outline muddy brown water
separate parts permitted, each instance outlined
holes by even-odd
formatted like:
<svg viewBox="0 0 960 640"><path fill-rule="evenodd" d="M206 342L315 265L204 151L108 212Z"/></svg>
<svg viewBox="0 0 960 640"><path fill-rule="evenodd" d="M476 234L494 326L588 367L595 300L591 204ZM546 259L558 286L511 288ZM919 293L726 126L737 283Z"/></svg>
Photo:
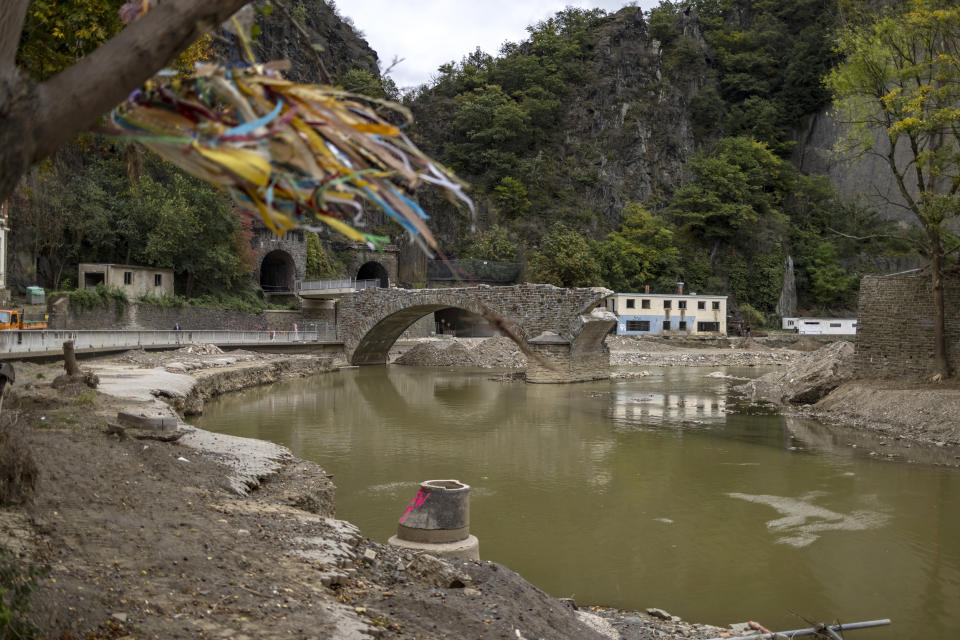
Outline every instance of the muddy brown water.
<svg viewBox="0 0 960 640"><path fill-rule="evenodd" d="M363 368L246 391L210 403L195 424L206 429L278 442L335 474L338 516L354 523L369 537L385 543L421 480L454 478L471 485L471 532L479 537L481 557L506 564L552 595L575 598L578 603L633 609L657 606L691 621L719 624L755 620L774 630L807 627L806 621L893 619L894 627L850 633L866 640L911 637L958 637L960 616L960 471L929 465L888 462L862 445L854 449L813 421L786 418L743 402L730 390L737 382L720 376L757 376L763 369L652 368L648 377L572 385L531 385L493 381L491 371L390 367Z"/></svg>

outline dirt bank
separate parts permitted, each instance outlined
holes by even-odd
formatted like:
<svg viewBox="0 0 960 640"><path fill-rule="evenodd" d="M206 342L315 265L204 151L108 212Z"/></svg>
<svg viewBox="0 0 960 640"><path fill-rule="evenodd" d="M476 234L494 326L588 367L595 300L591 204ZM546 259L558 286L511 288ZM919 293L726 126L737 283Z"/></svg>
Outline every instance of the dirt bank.
<svg viewBox="0 0 960 640"><path fill-rule="evenodd" d="M852 363L855 349L851 343L841 341L824 347L796 360L786 367L741 385L737 390L756 400L777 405L786 415L814 417L831 427L833 440L841 446L863 448L871 454L894 460L925 462L960 467L960 382L953 380L937 383L914 380L855 379Z"/></svg>
<svg viewBox="0 0 960 640"><path fill-rule="evenodd" d="M294 458L285 448L258 441L216 435L180 425L185 434L170 443L155 439L156 432L108 430L119 410L158 411L158 397L187 396L207 374L224 380L210 389L226 389L231 370L244 381L258 358L226 362L221 354L211 354L215 366L183 373L162 355L137 370L134 362L122 360L95 364L111 393L101 393L76 384L54 390L50 383L59 372L56 367L17 363L18 381L4 404L0 424L6 437L30 450L38 478L25 504L0 506L0 545L16 553L15 567L26 563L43 568L30 617L44 638L422 638L548 638L641 640L672 637L703 638L719 635L721 630L635 612L580 608L550 597L505 567L489 562L445 562L388 548L364 538L351 524L333 518L333 486L320 467Z"/></svg>

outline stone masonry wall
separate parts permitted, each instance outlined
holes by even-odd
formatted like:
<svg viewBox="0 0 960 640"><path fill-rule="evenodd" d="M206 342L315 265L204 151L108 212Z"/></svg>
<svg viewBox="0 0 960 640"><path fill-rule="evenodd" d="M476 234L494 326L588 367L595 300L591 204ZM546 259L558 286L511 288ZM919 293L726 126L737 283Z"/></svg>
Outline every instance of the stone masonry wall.
<svg viewBox="0 0 960 640"><path fill-rule="evenodd" d="M80 311L62 310L59 305L51 315L50 329L105 329L128 330L170 330L178 323L183 330L292 330L295 323L304 330L314 323L322 323L327 320L310 313L310 317L299 311L269 311L255 314L231 310L197 307L163 307L134 303L130 303L119 312L113 307Z"/></svg>
<svg viewBox="0 0 960 640"><path fill-rule="evenodd" d="M864 276L860 285L856 348L856 372L862 376L891 377L906 375L921 377L933 374L934 356L933 329L933 300L929 275L906 274L893 276ZM960 278L945 278L944 284L946 329L948 357L955 368L960 366Z"/></svg>

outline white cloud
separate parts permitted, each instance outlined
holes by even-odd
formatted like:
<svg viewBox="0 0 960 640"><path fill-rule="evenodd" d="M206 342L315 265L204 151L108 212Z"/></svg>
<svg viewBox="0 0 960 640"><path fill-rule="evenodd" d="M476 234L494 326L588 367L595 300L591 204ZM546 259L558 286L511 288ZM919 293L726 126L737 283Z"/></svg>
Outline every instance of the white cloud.
<svg viewBox="0 0 960 640"><path fill-rule="evenodd" d="M404 59L389 73L399 87L415 86L429 81L442 63L457 61L478 48L495 56L505 41L520 42L528 36L526 27L544 20L566 7L600 8L613 13L631 2L624 0L531 0L424 0L415 3L386 0L340 0L338 10L341 15L350 17L379 56L383 66L388 66L395 57ZM635 4L647 9L658 4L657 0L643 0Z"/></svg>

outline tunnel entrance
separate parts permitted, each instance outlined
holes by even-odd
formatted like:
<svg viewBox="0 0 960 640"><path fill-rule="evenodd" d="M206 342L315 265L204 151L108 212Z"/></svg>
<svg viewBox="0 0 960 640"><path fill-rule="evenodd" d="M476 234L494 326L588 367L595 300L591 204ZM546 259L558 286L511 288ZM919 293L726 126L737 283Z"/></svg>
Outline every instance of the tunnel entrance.
<svg viewBox="0 0 960 640"><path fill-rule="evenodd" d="M358 281L367 280L377 280L379 283L379 288L389 288L389 275L385 267L378 262L372 261L364 264L359 268L356 278Z"/></svg>
<svg viewBox="0 0 960 640"><path fill-rule="evenodd" d="M295 275L295 265L293 259L287 252L280 250L274 250L264 256L260 270L260 285L265 293L289 292L293 290Z"/></svg>

